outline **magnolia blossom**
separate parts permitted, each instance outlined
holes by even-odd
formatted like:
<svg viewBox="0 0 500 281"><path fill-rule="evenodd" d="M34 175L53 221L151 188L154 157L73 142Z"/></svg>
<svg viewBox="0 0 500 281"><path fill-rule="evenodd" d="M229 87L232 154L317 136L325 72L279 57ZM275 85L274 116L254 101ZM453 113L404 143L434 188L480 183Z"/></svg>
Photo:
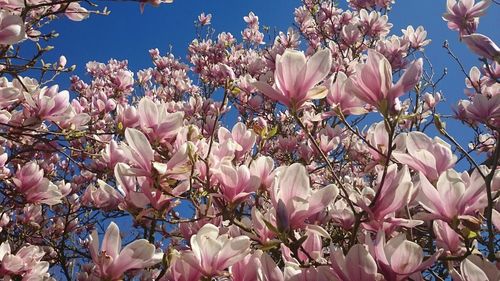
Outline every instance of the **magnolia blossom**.
<svg viewBox="0 0 500 281"><path fill-rule="evenodd" d="M243 165L238 167L234 167L231 163L225 162L220 165L220 166L215 172L218 179L220 183L220 188L222 195L228 202L233 203L246 198L253 192L256 191L260 184L260 178L254 175L251 175L250 171L247 166Z"/></svg>
<svg viewBox="0 0 500 281"><path fill-rule="evenodd" d="M22 275L24 280L46 280L50 278L48 272L49 266L49 262L40 260L44 257L45 253L40 247L32 245L24 246L18 250L16 254L12 254L9 242L3 242L0 246L0 276L4 276L4 280L10 280L9 276L13 274L13 277L17 275Z"/></svg>
<svg viewBox="0 0 500 281"><path fill-rule="evenodd" d="M81 21L89 17L90 12L89 14L88 10L83 7L77 2L72 2L66 7L65 14L70 20L75 21Z"/></svg>
<svg viewBox="0 0 500 281"><path fill-rule="evenodd" d="M23 20L20 16L11 14L4 10L0 10L0 44L6 45L10 45L15 44L23 40L26 36L25 26Z"/></svg>
<svg viewBox="0 0 500 281"><path fill-rule="evenodd" d="M55 205L61 203L63 195L60 189L48 179L44 177L44 171L34 162L29 162L17 171L14 178L12 179L18 191L23 194L28 202L33 203L43 203L49 205Z"/></svg>
<svg viewBox="0 0 500 281"><path fill-rule="evenodd" d="M460 263L460 274L454 269L451 270L451 275L453 278L453 280L460 281L465 281L496 280L500 280L500 271L494 264L483 258L475 255L470 255Z"/></svg>
<svg viewBox="0 0 500 281"><path fill-rule="evenodd" d="M366 227L375 231L388 226L401 226L399 225L411 226L420 224L422 222L408 220L401 218L395 218L390 215L399 210L408 204L411 195L413 191L413 183L412 183L408 167L406 165L398 172L396 164L392 164L387 169L386 176L382 186L379 186L377 192L379 196L375 202L371 203L371 208L365 205L364 201L360 201L359 205L368 212L371 221L366 223ZM380 185L382 177L382 173L379 173L378 181Z"/></svg>
<svg viewBox="0 0 500 281"><path fill-rule="evenodd" d="M476 169L470 176L465 172L460 174L451 168L439 176L435 188L420 171L419 176L419 184L422 194L420 203L430 214L426 218L433 219L439 219L450 222L457 218L467 218L467 216L474 216L477 211L487 206L485 187L485 182Z"/></svg>
<svg viewBox="0 0 500 281"><path fill-rule="evenodd" d="M278 226L281 224L292 229L298 228L303 226L307 218L318 213L335 200L339 192L337 187L332 184L316 190L311 189L309 178L305 168L301 164L295 163L287 167L283 167L279 168L278 177L275 181L272 189L271 198L273 204L276 210L276 215L278 222Z"/></svg>
<svg viewBox="0 0 500 281"><path fill-rule="evenodd" d="M315 86L319 83L329 74L332 62L330 49L326 49L318 51L314 55L307 59L302 52L290 49L286 49L283 55L276 56L276 69L274 73L275 88L271 87L267 83L259 81L253 84L257 89L270 98L281 103L294 110L300 109L305 102L315 99L321 99L325 97L327 93L327 89L323 86Z"/></svg>
<svg viewBox="0 0 500 281"><path fill-rule="evenodd" d="M463 36L462 39L463 41L471 51L480 56L488 59L496 61L500 61L500 48L488 37L484 35L477 33L472 33L474 34Z"/></svg>
<svg viewBox="0 0 500 281"><path fill-rule="evenodd" d="M410 132L410 133L399 135L398 138L400 138L399 142L404 143L407 152L400 150L394 151L392 155L399 162L407 165L415 170L422 172L430 181L436 181L443 172L454 166L457 158L451 151L451 146L438 137L432 139L423 133L419 132Z"/></svg>
<svg viewBox="0 0 500 281"><path fill-rule="evenodd" d="M120 280L125 272L134 269L140 269L154 265L161 261L163 253L155 253L156 247L144 239L139 239L134 241L121 249L121 238L119 228L115 223L111 222L107 229L103 239L101 247L99 252L99 237L95 229L90 237L90 251L92 260L97 267L97 274L102 279L115 281Z"/></svg>
<svg viewBox="0 0 500 281"><path fill-rule="evenodd" d="M474 33L476 29L479 22L479 17L484 15L492 0L484 0L477 3L473 0L447 0L447 11L443 15L443 19L448 22L448 27L453 30L459 31L461 36L462 35Z"/></svg>
<svg viewBox="0 0 500 281"><path fill-rule="evenodd" d="M425 31L423 26L418 26L416 30L412 26L408 26L406 29L402 29L402 31L404 35L404 40L408 42L409 42L411 47L416 49L420 49L425 46L429 44L431 41L430 39L426 39L427 35L427 31Z"/></svg>
<svg viewBox="0 0 500 281"><path fill-rule="evenodd" d="M411 63L396 84L392 84L392 68L390 63L383 55L376 51L370 49L368 52L368 57L365 64L358 64L356 74L348 79L345 85L345 91L354 95L363 101L378 108L383 112L393 109L397 98L410 90L419 82L423 69L423 62L421 58Z"/></svg>
<svg viewBox="0 0 500 281"><path fill-rule="evenodd" d="M69 100L69 92L65 90L60 92L59 91L59 85L55 85L51 87L44 87L38 90L32 94L25 93L25 97L26 101L32 109L35 115L36 115L41 119L56 120L56 116L57 117L64 114L67 110L70 105Z"/></svg>
<svg viewBox="0 0 500 281"><path fill-rule="evenodd" d="M88 205L92 205L98 208L105 210L111 210L116 209L121 202L122 202L123 198L119 192L109 185L102 180L98 180L98 187L91 185L87 188L82 198L82 202Z"/></svg>
<svg viewBox="0 0 500 281"><path fill-rule="evenodd" d="M352 246L347 255L345 257L341 249L336 248L332 245L330 248L330 260L332 269L338 280L349 281L379 280L382 280L382 275L376 271L378 271L377 264L364 245L357 244Z"/></svg>
<svg viewBox="0 0 500 281"><path fill-rule="evenodd" d="M466 100L462 101L462 105L465 112L467 118L473 121L479 122L497 128L500 126L500 95L498 94L490 98L485 95L479 94L475 94L471 101Z"/></svg>
<svg viewBox="0 0 500 281"><path fill-rule="evenodd" d="M244 258L249 253L250 239L246 236L240 236L232 238L227 234L219 235L219 228L211 224L206 224L199 230L197 234L193 235L190 240L191 251L185 252L182 254L184 255L183 259L191 265L201 271L204 276L210 277L215 275Z"/></svg>
<svg viewBox="0 0 500 281"><path fill-rule="evenodd" d="M376 258L380 271L384 276L386 280L403 280L413 275L420 276L419 272L429 267L434 264L443 251L439 250L426 260L424 262L424 253L421 247L416 243L406 240L405 235L401 234L393 238L386 242L385 236L383 232L379 232L373 245L369 240L370 253Z"/></svg>
<svg viewBox="0 0 500 281"><path fill-rule="evenodd" d="M264 253L260 250L256 250L253 254L249 254L243 259L236 263L230 268L230 272L232 275L232 280L237 281L252 281L256 280L263 281L284 281L283 274L272 258L268 254Z"/></svg>
<svg viewBox="0 0 500 281"><path fill-rule="evenodd" d="M334 110L338 110L345 115L358 115L366 113L363 102L355 96L350 94L345 91L345 83L348 78L344 72L339 72L335 75L332 75L329 79L325 81L325 85L328 89L327 101L331 105Z"/></svg>
<svg viewBox="0 0 500 281"><path fill-rule="evenodd" d="M154 102L150 99L145 97L139 102L138 111L139 118L141 129L149 136L151 140L155 140L161 142L165 142L175 137L179 131L182 125L184 113L182 111L173 113L168 113L164 104Z"/></svg>
<svg viewBox="0 0 500 281"><path fill-rule="evenodd" d="M433 231L436 236L436 245L441 248L447 253L456 254L462 254L465 250L465 246L460 235L454 230L449 226L447 222L439 220L435 220L433 223Z"/></svg>
<svg viewBox="0 0 500 281"><path fill-rule="evenodd" d="M226 128L222 127L218 130L218 134L219 143L222 143L230 141L234 144L236 158L241 158L244 154L249 152L253 147L255 143L256 139L256 135L252 130L248 130L245 124L239 122L234 125L232 131L230 132Z"/></svg>

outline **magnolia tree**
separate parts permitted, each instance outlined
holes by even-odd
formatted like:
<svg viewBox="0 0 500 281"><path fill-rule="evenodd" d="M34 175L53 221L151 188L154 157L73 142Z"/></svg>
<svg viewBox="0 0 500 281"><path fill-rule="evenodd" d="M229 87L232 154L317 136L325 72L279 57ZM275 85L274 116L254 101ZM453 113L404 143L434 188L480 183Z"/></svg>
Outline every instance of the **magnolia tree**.
<svg viewBox="0 0 500 281"><path fill-rule="evenodd" d="M152 67L132 73L126 61L90 62L86 65L89 80L72 75L70 89L62 90L53 82L56 76L73 71L64 57L51 64L42 59L52 48L48 43L57 33L42 34L43 27L63 16L76 21L86 19L90 13L103 14L90 2L43 0L0 0L0 275L6 280L234 280L238 281L325 280L359 281L366 280L500 280L500 168L500 49L489 37L475 32L480 18L489 9L498 9L498 4L489 0L448 0L442 18L481 63L466 72L448 44L444 46L465 76L465 94L460 101L450 97L455 118L469 129L458 139L448 132L435 107L444 99L438 88L443 76L435 73L423 50L430 43L424 27L408 27L401 32L393 30L388 15L392 0L349 0L349 10L340 9L334 0L306 0L294 11L295 26L277 34L273 42L263 43L266 30L260 26L258 16L251 12L244 19L247 25L238 38L224 31L216 36L210 27L211 15L200 14L196 24L200 33L190 44L186 61L153 48L149 53Z"/></svg>

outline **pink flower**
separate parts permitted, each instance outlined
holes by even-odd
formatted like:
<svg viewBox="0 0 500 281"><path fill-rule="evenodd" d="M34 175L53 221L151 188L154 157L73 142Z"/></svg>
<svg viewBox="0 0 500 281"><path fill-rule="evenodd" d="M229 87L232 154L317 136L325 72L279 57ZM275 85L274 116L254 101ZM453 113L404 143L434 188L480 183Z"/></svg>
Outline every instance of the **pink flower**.
<svg viewBox="0 0 500 281"><path fill-rule="evenodd" d="M130 168L129 166L123 163L119 163L115 166L114 173L115 177L118 185L117 186L118 191L124 196L124 200L125 206L119 206L123 209L127 209L127 207L138 208L145 208L149 201L145 194L137 190L136 186L138 181L134 177L126 176L126 175Z"/></svg>
<svg viewBox="0 0 500 281"><path fill-rule="evenodd" d="M98 188L92 185L88 186L82 198L82 203L87 205L91 205L97 208L105 210L105 211L116 210L118 206L123 200L123 198L119 192L109 185L102 180L98 180Z"/></svg>
<svg viewBox="0 0 500 281"><path fill-rule="evenodd" d="M467 46L470 50L481 57L492 60L500 62L500 48L488 37L484 35L477 33L472 33L474 34L463 36L462 39Z"/></svg>
<svg viewBox="0 0 500 281"><path fill-rule="evenodd" d="M374 259L367 250L365 245L356 244L351 248L345 257L341 249L335 249L332 244L330 248L330 258L331 266L336 276L339 280L348 281L380 280L382 275L378 273L377 265Z"/></svg>
<svg viewBox="0 0 500 281"><path fill-rule="evenodd" d="M254 160L253 160L250 166L250 173L255 176L259 177L261 186L266 190L270 188L274 179L273 171L274 167L274 160L270 157L266 156L262 156Z"/></svg>
<svg viewBox="0 0 500 281"><path fill-rule="evenodd" d="M65 113L70 105L69 102L69 92L65 90L60 92L59 91L59 85L55 85L49 88L45 87L36 91L33 96L25 92L26 103L33 109L35 114L41 119L56 120L56 118Z"/></svg>
<svg viewBox="0 0 500 281"><path fill-rule="evenodd" d="M408 168L405 164L398 172L396 164L392 164L388 168L383 185L378 187L379 196L371 208L365 205L363 200L359 202L360 206L367 211L371 220L370 222L365 224L366 227L375 231L376 231L384 227L383 223L386 222L392 225L402 225L408 223L408 220L400 219L394 219L391 215L399 210L408 204L410 196L413 190L413 185ZM379 185L382 178L382 173L379 173L378 181Z"/></svg>
<svg viewBox="0 0 500 281"><path fill-rule="evenodd" d="M48 179L43 177L45 172L34 162L29 162L17 171L14 178L12 179L18 191L22 193L25 197L27 202L34 203L41 203L49 205L55 205L61 203L61 199L63 196L60 189Z"/></svg>
<svg viewBox="0 0 500 281"><path fill-rule="evenodd" d="M236 158L239 158L250 151L253 147L255 143L256 137L255 133L252 131L247 129L246 125L240 122L236 123L230 133L225 127L220 127L218 131L218 135L219 143L223 143L228 141L232 141L235 145L235 154Z"/></svg>
<svg viewBox="0 0 500 281"><path fill-rule="evenodd" d="M435 188L421 172L419 175L419 185L423 195L420 202L422 207L431 213L427 218L430 219L440 219L450 223L457 218L463 218L467 216L474 216L476 212L487 206L485 187L485 183L477 170L475 170L470 177L466 172L460 174L451 168L440 175Z"/></svg>
<svg viewBox="0 0 500 281"><path fill-rule="evenodd" d="M130 171L129 175L142 176L150 176L152 169L152 163L154 159L154 151L150 145L149 141L143 133L137 129L127 128L125 131L125 138L128 145L123 147L123 150L127 159L131 162L134 167Z"/></svg>
<svg viewBox="0 0 500 281"><path fill-rule="evenodd" d="M404 142L407 152L399 150L400 151L394 151L392 155L399 162L407 165L413 169L421 172L431 181L437 180L442 173L454 166L457 158L452 152L449 144L448 144L438 137L432 139L423 133L419 132L410 132L410 133L399 135L398 138L402 138L398 142Z"/></svg>
<svg viewBox="0 0 500 281"><path fill-rule="evenodd" d="M45 254L44 250L37 246L31 245L24 246L18 250L16 254L11 253L11 249L8 242L5 242L0 245L0 275L9 280L9 275L22 275L22 280L30 281L50 279L50 276L47 272L49 268L49 262L45 261L41 261Z"/></svg>
<svg viewBox="0 0 500 281"><path fill-rule="evenodd" d="M237 281L252 281L256 280L267 281L283 281L284 279L283 274L272 258L267 254L260 250L256 250L252 255L248 255L240 261L236 263L230 268L230 272L232 276L232 280Z"/></svg>
<svg viewBox="0 0 500 281"><path fill-rule="evenodd" d="M183 255L176 250L172 250L172 251L169 255L172 257L170 262L170 266L166 274L160 281L197 281L201 279L201 272L197 268L192 266L187 262L183 259Z"/></svg>
<svg viewBox="0 0 500 281"><path fill-rule="evenodd" d="M230 266L241 260L247 255L250 250L250 239L246 236L239 236L231 239L227 234L219 235L219 229L215 226L211 224L205 224L198 232L198 233L192 236L190 240L191 251L185 252L183 259L191 265L201 271L204 276L211 277L216 275Z"/></svg>
<svg viewBox="0 0 500 281"><path fill-rule="evenodd" d="M210 14L205 15L205 13L201 13L198 17L198 21L201 26L209 25L211 22L212 15Z"/></svg>
<svg viewBox="0 0 500 281"><path fill-rule="evenodd" d="M500 95L496 95L490 98L481 94L477 94L472 98L471 102L465 100L462 104L466 113L466 115L470 120L482 123L496 128L500 127Z"/></svg>
<svg viewBox="0 0 500 281"><path fill-rule="evenodd" d="M253 84L257 89L270 98L283 104L293 110L300 109L305 102L315 99L323 99L327 93L325 86L315 86L323 80L330 72L332 62L331 53L329 49L320 50L307 60L303 52L289 49L286 49L283 55L276 56L276 69L274 74L275 88L264 82L258 81Z"/></svg>
<svg viewBox="0 0 500 281"><path fill-rule="evenodd" d="M18 88L12 87L3 87L1 88L0 89L0 109L4 109L17 102L21 99L22 99L22 95Z"/></svg>
<svg viewBox="0 0 500 281"><path fill-rule="evenodd" d="M461 236L454 231L448 224L449 223L439 220L435 220L433 224L433 231L436 236L436 246L443 249L446 253L451 254L458 255L462 254L465 250L465 245L462 240Z"/></svg>
<svg viewBox="0 0 500 281"><path fill-rule="evenodd" d="M404 40L410 43L410 46L415 49L420 49L428 44L432 41L429 39L426 40L427 33L422 26L418 26L416 30L411 25L406 28L407 29L402 29L402 31L404 35Z"/></svg>
<svg viewBox="0 0 500 281"><path fill-rule="evenodd" d="M448 27L452 30L459 31L460 35L470 34L475 32L476 29L479 22L479 17L484 15L492 0L484 0L474 4L475 0L447 0L447 11L443 15L443 19L448 22Z"/></svg>
<svg viewBox="0 0 500 281"><path fill-rule="evenodd" d="M406 278L413 274L423 270L433 265L441 254L443 250L439 250L425 261L424 260L424 254L422 248L416 243L406 240L405 234L401 234L393 238L386 243L384 232L379 232L373 246L369 240L368 242L371 253L375 258L379 266L380 271L384 276L386 280L406 280Z"/></svg>
<svg viewBox="0 0 500 281"><path fill-rule="evenodd" d="M381 54L373 50L369 50L367 60L365 64L359 64L355 75L350 77L347 81L345 87L345 91L356 96L363 101L378 108L382 112L392 109L396 103L397 98L414 87L419 81L422 74L423 62L421 58L411 63L397 83L392 85L392 68L388 60Z"/></svg>
<svg viewBox="0 0 500 281"><path fill-rule="evenodd" d="M249 195L257 190L260 184L260 178L254 175L251 175L249 170L247 166L243 165L238 167L234 167L229 161L222 163L219 168L215 172L215 174L220 183L219 187L223 197L230 203L235 203L248 197Z"/></svg>
<svg viewBox="0 0 500 281"><path fill-rule="evenodd" d="M0 12L0 44L5 45L10 45L15 44L23 40L26 36L24 23L22 18L17 15L13 15L6 11L2 10Z"/></svg>
<svg viewBox="0 0 500 281"><path fill-rule="evenodd" d="M150 99L145 97L139 102L138 111L141 129L147 134L150 139L158 142L163 143L176 137L176 136L183 124L184 113L180 111L173 113L167 113L165 104L155 103Z"/></svg>
<svg viewBox="0 0 500 281"><path fill-rule="evenodd" d="M124 273L132 269L140 269L154 265L161 261L162 253L155 254L155 246L151 244L145 239L139 239L134 241L121 250L121 239L118 226L112 222L107 229L103 239L100 251L99 250L99 237L95 229L90 237L90 251L92 259L97 268L97 272L100 278L104 279L115 280L121 279Z"/></svg>
<svg viewBox="0 0 500 281"><path fill-rule="evenodd" d="M494 264L483 258L476 255L470 255L460 263L460 267L461 275L453 268L451 271L451 275L453 278L453 280L460 281L471 281L494 280L500 280L500 271Z"/></svg>
<svg viewBox="0 0 500 281"><path fill-rule="evenodd" d="M295 163L287 167L281 167L277 173L278 177L275 181L272 190L271 197L272 203L277 211L278 226L281 218L286 219L291 229L301 228L305 223L305 220L311 216L321 212L324 208L335 200L339 192L337 187L333 184L316 190L311 189L310 185L310 181L307 173L305 167L297 163Z"/></svg>
<svg viewBox="0 0 500 281"><path fill-rule="evenodd" d="M355 96L350 94L345 91L345 83L348 78L344 72L339 72L335 75L333 75L324 83L328 90L327 100L334 110L337 109L345 115L352 115L350 114L358 115L366 113L363 102Z"/></svg>
<svg viewBox="0 0 500 281"><path fill-rule="evenodd" d="M78 2L71 2L67 7L65 11L65 14L70 20L75 21L81 21L89 17L90 12L89 14L88 10L83 7L82 8Z"/></svg>

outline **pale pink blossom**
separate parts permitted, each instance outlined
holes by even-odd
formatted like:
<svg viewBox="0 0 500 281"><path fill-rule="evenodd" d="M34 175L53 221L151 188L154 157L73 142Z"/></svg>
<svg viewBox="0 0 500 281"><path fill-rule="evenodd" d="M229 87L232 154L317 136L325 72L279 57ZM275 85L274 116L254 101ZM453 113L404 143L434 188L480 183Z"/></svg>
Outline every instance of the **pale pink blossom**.
<svg viewBox="0 0 500 281"><path fill-rule="evenodd" d="M413 274L419 275L419 272L433 265L441 254L443 250L439 250L426 260L424 262L424 253L422 248L416 243L406 240L405 234L401 234L393 238L386 242L385 236L383 232L379 232L376 239L372 245L370 240L368 243L372 256L374 256L379 268L379 272L383 274L386 280L396 280L394 281L404 280Z"/></svg>
<svg viewBox="0 0 500 281"><path fill-rule="evenodd" d="M460 35L472 34L476 30L479 23L479 18L484 15L492 0L485 0L475 3L475 0L447 0L447 8L446 13L443 14L443 19L448 22L448 27L452 30L459 31Z"/></svg>
<svg viewBox="0 0 500 281"><path fill-rule="evenodd" d="M122 249L120 232L118 226L112 222L108 227L104 236L100 250L99 249L99 237L95 229L90 237L90 251L92 260L97 267L97 273L101 279L112 280L120 280L125 272L134 269L142 269L156 264L161 261L162 253L155 253L156 247L144 239L138 239L129 244Z"/></svg>
<svg viewBox="0 0 500 281"><path fill-rule="evenodd" d="M232 141L235 145L235 154L236 158L239 158L250 151L253 147L255 143L256 139L256 135L252 130L248 130L244 123L239 122L234 125L231 132L224 127L220 127L218 131L218 137L220 144L228 141Z"/></svg>
<svg viewBox="0 0 500 281"><path fill-rule="evenodd" d="M365 64L359 64L355 75L350 77L347 81L345 87L345 91L356 96L363 101L378 108L383 114L388 110L392 110L394 106L397 102L396 99L413 88L419 81L422 74L423 60L419 59L411 63L399 80L396 84L392 84L392 68L388 60L381 54L373 50L369 50L367 60Z"/></svg>
<svg viewBox="0 0 500 281"><path fill-rule="evenodd" d="M23 281L47 280L50 276L48 272L49 266L49 262L40 260L44 257L45 253L40 247L33 245L24 246L18 250L16 254L12 253L8 240L0 245L0 275L4 277L4 279L9 280L10 275L17 276L22 276Z"/></svg>
<svg viewBox="0 0 500 281"><path fill-rule="evenodd" d="M191 265L201 271L204 276L212 277L241 260L250 252L250 239L246 236L240 236L232 238L225 234L220 235L219 228L211 224L205 224L197 233L191 237L190 242L191 251L183 253L183 259Z"/></svg>
<svg viewBox="0 0 500 281"><path fill-rule="evenodd" d="M13 180L17 190L25 196L27 202L34 203L43 203L49 205L55 205L60 203L63 196L59 188L48 179L44 177L44 171L34 162L30 162L18 168L18 169Z"/></svg>
<svg viewBox="0 0 500 281"><path fill-rule="evenodd" d="M443 249L447 254L458 255L462 254L465 250L465 245L460 235L453 230L448 224L447 222L439 220L435 220L433 223L433 231L436 237L436 246Z"/></svg>
<svg viewBox="0 0 500 281"><path fill-rule="evenodd" d="M262 156L254 160L253 160L250 166L250 173L255 176L259 177L261 186L264 190L268 190L272 185L273 180L274 182L274 176L273 172L274 168L274 160L270 157L266 156Z"/></svg>
<svg viewBox="0 0 500 281"><path fill-rule="evenodd" d="M75 21L81 21L89 17L89 13L87 9L83 7L77 2L71 2L67 7L65 11L65 14L70 20Z"/></svg>
<svg viewBox="0 0 500 281"><path fill-rule="evenodd" d="M169 268L166 274L163 278L159 279L161 281L196 281L201 279L202 275L198 268L194 267L183 259L183 255L179 252L177 250L173 250L170 254L171 259Z"/></svg>
<svg viewBox="0 0 500 281"><path fill-rule="evenodd" d="M411 223L420 223L400 218L395 218L391 215L403 208L409 203L410 197L413 191L413 183L412 183L408 167L405 165L398 171L396 164L392 164L387 169L386 176L382 186L379 186L376 192L380 194L375 202L371 203L370 207L366 206L365 202L360 200L359 205L368 212L370 221L364 224L367 228L376 231L388 226L392 226L405 225ZM382 173L380 172L376 182L380 185L382 178Z"/></svg>
<svg viewBox="0 0 500 281"><path fill-rule="evenodd" d="M198 23L202 26L209 25L211 22L212 15L210 14L201 13L198 17Z"/></svg>
<svg viewBox="0 0 500 281"><path fill-rule="evenodd" d="M398 136L400 142L404 143L407 152L400 150L394 151L392 155L399 162L407 165L413 169L421 172L431 181L437 180L442 173L454 166L457 158L451 151L451 146L438 137L432 139L423 133L419 132L411 132L406 134L402 134Z"/></svg>
<svg viewBox="0 0 500 281"><path fill-rule="evenodd" d="M315 99L321 99L325 97L327 93L327 89L323 86L315 86L319 83L329 74L332 62L330 49L324 49L317 52L307 60L303 52L287 49L283 55L276 56L276 69L274 73L275 89L265 82L259 81L252 84L261 92L273 100L280 102L293 110L300 109L305 102Z"/></svg>
<svg viewBox="0 0 500 281"><path fill-rule="evenodd" d="M320 212L328 205L335 200L339 192L337 187L333 184L314 190L311 188L309 178L305 168L301 164L295 163L287 167L281 167L277 173L278 178L275 181L272 190L271 195L272 203L277 211L278 226L281 218L286 219L289 227L293 229L303 227L307 218Z"/></svg>
<svg viewBox="0 0 500 281"><path fill-rule="evenodd" d="M379 280L381 280L382 275L378 273L377 264L374 259L368 251L365 245L355 244L357 245L352 246L346 256L343 255L342 249L336 248L332 245L330 248L330 258L331 266L335 275L338 280L349 281Z"/></svg>
<svg viewBox="0 0 500 281"><path fill-rule="evenodd" d="M238 167L234 167L230 162L223 162L216 170L214 174L220 182L219 188L222 195L229 203L235 203L242 200L246 199L251 193L255 192L258 188L260 184L260 178L256 176L251 174L247 166L243 165Z"/></svg>
<svg viewBox="0 0 500 281"><path fill-rule="evenodd" d="M481 57L495 61L500 61L500 48L488 37L482 34L476 33L471 34L462 37L463 42L465 43L470 50Z"/></svg>
<svg viewBox="0 0 500 281"><path fill-rule="evenodd" d="M113 210L117 209L118 205L123 201L123 199L120 193L102 180L98 180L98 187L92 185L88 186L82 198L82 203L84 204L93 206L100 209L107 210Z"/></svg>
<svg viewBox="0 0 500 281"><path fill-rule="evenodd" d="M69 100L69 92L65 90L60 92L59 91L59 85L55 85L49 88L45 87L36 91L33 95L25 93L25 99L29 106L40 119L47 119L51 120L64 114L70 105Z"/></svg>
<svg viewBox="0 0 500 281"><path fill-rule="evenodd" d="M230 272L232 275L232 280L237 281L252 281L256 280L263 281L283 281L284 279L283 274L272 258L267 254L260 250L256 250L253 254L247 256L240 261L236 263L230 268Z"/></svg>
<svg viewBox="0 0 500 281"><path fill-rule="evenodd" d="M426 39L427 35L427 31L424 30L423 26L419 26L415 29L411 25L406 28L407 29L402 29L402 31L404 35L404 40L410 43L410 46L415 49L423 49L421 48L427 45L432 41L430 39Z"/></svg>
<svg viewBox="0 0 500 281"><path fill-rule="evenodd" d="M465 281L500 280L500 270L495 265L484 258L476 255L470 255L460 263L460 274L453 268L451 271L451 275L455 281Z"/></svg>
<svg viewBox="0 0 500 281"><path fill-rule="evenodd" d="M20 16L11 14L4 10L0 10L0 44L5 45L10 45L15 44L23 40L26 36L25 26L23 20Z"/></svg>
<svg viewBox="0 0 500 281"><path fill-rule="evenodd" d="M337 74L333 75L327 80L325 81L325 85L328 89L327 101L333 108L334 112L337 110L341 112L345 115L359 115L367 112L364 107L364 103L360 99L353 95L349 93L345 90L345 83L348 78L344 72L338 72Z"/></svg>
<svg viewBox="0 0 500 281"><path fill-rule="evenodd" d="M472 121L479 122L496 128L500 127L500 95L496 95L490 98L485 95L479 94L475 94L471 101L463 101L462 104L466 113L466 117Z"/></svg>
<svg viewBox="0 0 500 281"><path fill-rule="evenodd" d="M180 111L173 113L168 113L164 104L154 102L146 97L139 102L138 111L139 119L141 128L150 139L162 143L175 138L183 123L184 112Z"/></svg>
<svg viewBox="0 0 500 281"><path fill-rule="evenodd" d="M450 223L457 218L466 218L469 216L473 216L480 210L487 206L485 187L485 182L476 169L470 176L466 171L460 174L452 169L450 169L441 174L434 187L420 171L419 176L419 186L422 193L420 204L430 213L426 218L433 219L440 219Z"/></svg>

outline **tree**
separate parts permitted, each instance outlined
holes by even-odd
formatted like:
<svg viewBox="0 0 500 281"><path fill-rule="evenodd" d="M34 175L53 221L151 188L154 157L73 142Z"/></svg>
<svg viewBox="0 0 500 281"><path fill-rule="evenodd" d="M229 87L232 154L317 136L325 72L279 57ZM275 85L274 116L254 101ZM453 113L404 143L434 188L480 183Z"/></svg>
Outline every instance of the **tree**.
<svg viewBox="0 0 500 281"><path fill-rule="evenodd" d="M106 14L107 10L98 11L92 2L7 0L0 3L0 224L0 275L8 280L223 280L422 280L500 280L498 265L500 217L500 84L499 77L500 50L491 38L476 32L480 16L499 5L490 1L448 0L443 18L482 63L467 73L447 43L443 46L463 70L467 96L454 108L454 118L469 127L473 141L466 150L446 128L437 107L444 99L438 88L443 76L436 75L423 50L430 43L423 26L406 28L401 36L393 35L388 17L393 0L350 0L348 11L329 0L304 0L295 12L295 27L279 33L271 44L263 43L266 31L252 11L244 19L247 25L240 40L225 31L215 36L210 26L212 15L202 13L196 22L199 33L189 46L187 62L153 48L150 52L152 67L133 73L125 61L89 62L86 66L91 82L72 75L70 90L61 90L53 82L56 76L72 72L64 56L54 63L47 63L41 58L54 47L46 45L57 33L42 34L39 29L64 15L75 22L86 19L91 13ZM223 116L237 115L237 123L223 123ZM467 161L471 168L460 171Z"/></svg>

